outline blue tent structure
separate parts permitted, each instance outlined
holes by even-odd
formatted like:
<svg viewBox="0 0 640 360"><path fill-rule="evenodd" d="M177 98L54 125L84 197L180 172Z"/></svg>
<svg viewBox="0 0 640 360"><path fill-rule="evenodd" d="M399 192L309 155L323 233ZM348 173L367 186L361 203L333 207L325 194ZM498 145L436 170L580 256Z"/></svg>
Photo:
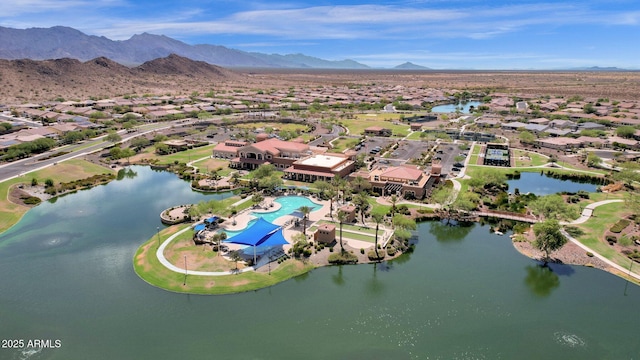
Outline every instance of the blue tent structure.
<svg viewBox="0 0 640 360"><path fill-rule="evenodd" d="M212 216L212 217L205 219L205 222L209 223L213 223L217 221L220 218L217 216Z"/></svg>
<svg viewBox="0 0 640 360"><path fill-rule="evenodd" d="M254 250L254 263L256 263L256 247L269 247L287 244L289 243L284 238L281 226L273 224L260 217L255 223L243 231L242 233L238 234L227 240L225 242L243 245L252 246Z"/></svg>
<svg viewBox="0 0 640 360"><path fill-rule="evenodd" d="M197 224L194 228L194 229L196 232L199 231L204 230L206 226L203 224Z"/></svg>

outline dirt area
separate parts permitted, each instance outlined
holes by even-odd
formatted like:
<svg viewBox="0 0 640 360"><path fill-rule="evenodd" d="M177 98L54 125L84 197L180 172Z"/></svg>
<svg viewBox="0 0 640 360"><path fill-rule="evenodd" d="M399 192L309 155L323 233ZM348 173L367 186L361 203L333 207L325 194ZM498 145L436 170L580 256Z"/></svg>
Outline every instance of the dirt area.
<svg viewBox="0 0 640 360"><path fill-rule="evenodd" d="M575 265L588 266L611 272L614 272L606 263L595 257L588 256L586 251L570 241L559 250L554 252L550 255L554 263L555 262L570 265ZM544 253L535 248L532 244L534 237L533 232L531 231L526 234L527 241L513 242L514 247L522 254L532 259L541 260L544 258Z"/></svg>
<svg viewBox="0 0 640 360"><path fill-rule="evenodd" d="M32 196L40 198L43 202L51 198L51 195L44 193L44 186L34 186L22 184L16 184L11 187L8 196L9 201L16 204L29 207L33 207L37 205L29 204L25 204L24 198Z"/></svg>

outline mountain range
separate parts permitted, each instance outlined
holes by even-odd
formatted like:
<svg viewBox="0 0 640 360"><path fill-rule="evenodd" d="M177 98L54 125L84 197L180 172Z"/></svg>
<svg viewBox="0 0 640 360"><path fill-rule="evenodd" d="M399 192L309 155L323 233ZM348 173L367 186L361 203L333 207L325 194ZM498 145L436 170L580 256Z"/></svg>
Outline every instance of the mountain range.
<svg viewBox="0 0 640 360"><path fill-rule="evenodd" d="M79 60L83 62L97 58L104 57L126 66L136 66L148 61L174 54L194 60L225 67L282 68L360 69L368 69L368 66L352 60L342 60L338 61L326 60L301 54L292 54L284 55L247 52L216 45L203 44L197 45L190 45L163 35L156 35L145 33L133 36L126 40L111 40L103 36L88 35L71 27L56 26L49 28L39 28L19 29L0 27L0 58L9 60L24 59L40 60L70 58Z"/></svg>

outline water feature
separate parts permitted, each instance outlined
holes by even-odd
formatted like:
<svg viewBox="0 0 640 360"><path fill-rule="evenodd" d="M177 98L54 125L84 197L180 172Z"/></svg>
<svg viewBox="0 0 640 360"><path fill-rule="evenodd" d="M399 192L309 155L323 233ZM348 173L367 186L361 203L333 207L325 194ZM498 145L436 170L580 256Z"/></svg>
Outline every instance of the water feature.
<svg viewBox="0 0 640 360"><path fill-rule="evenodd" d="M468 101L457 104L449 104L439 105L432 108L431 112L438 113L455 113L457 110L464 114L469 114L472 105L476 110L483 102L475 101Z"/></svg>
<svg viewBox="0 0 640 360"><path fill-rule="evenodd" d="M599 185L568 180L564 180L558 179L544 175L538 172L522 172L519 179L508 180L507 183L509 186L509 191L512 192L517 188L522 194L530 192L540 196L552 194L565 191L568 192L577 192L581 190L588 192L596 192Z"/></svg>
<svg viewBox="0 0 640 360"><path fill-rule="evenodd" d="M137 176L58 199L55 204L46 203L31 210L19 224L0 237L0 339L61 339L61 347L33 353L29 359L248 359L330 359L513 359L566 358L577 359L631 359L640 353L637 331L640 287L629 286L621 279L595 269L558 265L545 268L516 252L507 237L490 234L487 226L452 227L436 222L419 224L419 241L414 252L389 263L323 268L264 290L227 296L198 296L172 293L150 286L135 276L131 260L138 246L156 233L156 226L162 226L157 215L166 207L211 198L189 190L189 184L170 174L139 168ZM22 359L27 350L0 349L1 359Z"/></svg>

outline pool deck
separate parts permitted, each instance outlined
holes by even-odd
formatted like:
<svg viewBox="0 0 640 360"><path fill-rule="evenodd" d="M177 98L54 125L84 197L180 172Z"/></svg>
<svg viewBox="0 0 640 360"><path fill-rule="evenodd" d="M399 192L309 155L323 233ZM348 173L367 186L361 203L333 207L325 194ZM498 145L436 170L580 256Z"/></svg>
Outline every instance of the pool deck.
<svg viewBox="0 0 640 360"><path fill-rule="evenodd" d="M253 212L273 212L279 210L281 205L275 201L276 197L265 197L264 201L258 206L244 210L232 218L234 220L228 220L220 224L220 229L231 231L240 231L246 228L248 223L256 217L250 214ZM176 272L190 275L211 276L217 276L233 274L234 272L227 271L223 272L212 272L187 270L172 264L164 257L164 250L175 237L184 232L192 229L192 227L187 227L167 239L161 244L156 252L156 255L161 264L170 270ZM302 229L299 227L293 227L292 222L299 218L289 214L276 218L274 224L282 226L285 239L291 243L294 235L301 233ZM307 224L307 229L314 223L320 220L324 220L331 219L329 215L331 205L329 201L321 201L307 196L307 198L322 207L309 213L309 220ZM356 249L366 249L371 248L375 245L369 242L346 238L343 241L350 246ZM253 271L265 265L270 261L267 256L257 262L259 263L254 267L246 267L239 272ZM382 233L380 239L389 239L393 231L385 227L381 227ZM241 245L231 243L227 243L229 250L235 250L246 247ZM292 244L282 246L285 253L291 248ZM308 231L306 239L311 240L313 235ZM240 202L251 201L249 197ZM334 203L334 211L339 205ZM385 244L382 240L380 244Z"/></svg>

